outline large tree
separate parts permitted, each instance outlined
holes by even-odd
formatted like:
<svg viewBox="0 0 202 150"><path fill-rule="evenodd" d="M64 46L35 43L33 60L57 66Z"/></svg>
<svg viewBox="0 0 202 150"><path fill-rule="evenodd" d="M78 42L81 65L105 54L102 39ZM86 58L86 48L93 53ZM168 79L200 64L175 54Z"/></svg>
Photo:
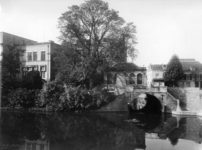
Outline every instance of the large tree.
<svg viewBox="0 0 202 150"><path fill-rule="evenodd" d="M172 85L173 86L177 85L177 83L183 76L183 71L182 66L177 55L173 55L168 64L164 75L164 78L168 85Z"/></svg>
<svg viewBox="0 0 202 150"><path fill-rule="evenodd" d="M59 20L59 27L61 32L61 36L62 44L64 48L60 51L60 54L56 57L57 63L62 65L56 65L59 71L59 75L68 78L72 75L76 81L80 81L89 80L90 86L91 86L97 77L102 73L104 68L108 66L118 62L122 62L126 60L128 56L135 60L137 50L133 47L136 43L135 32L136 34L136 29L133 23L125 23L124 19L119 16L118 12L114 10L109 8L108 3L100 0L88 0L79 6L75 5L71 6L67 12L63 13Z"/></svg>
<svg viewBox="0 0 202 150"><path fill-rule="evenodd" d="M3 91L8 91L6 90L11 89L17 86L19 86L15 83L16 81L16 75L20 73L20 67L22 62L21 62L20 58L23 56L24 50L19 47L20 46L14 45L3 45L3 49L4 49L2 53L2 77Z"/></svg>

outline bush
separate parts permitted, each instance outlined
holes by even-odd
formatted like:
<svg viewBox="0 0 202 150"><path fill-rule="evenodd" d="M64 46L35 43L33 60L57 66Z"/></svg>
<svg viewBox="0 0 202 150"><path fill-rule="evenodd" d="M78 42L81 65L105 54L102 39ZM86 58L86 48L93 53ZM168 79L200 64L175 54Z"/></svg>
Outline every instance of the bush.
<svg viewBox="0 0 202 150"><path fill-rule="evenodd" d="M24 79L24 87L28 89L42 89L43 82L41 76L40 77L40 72L38 71L32 71L28 72L26 77Z"/></svg>
<svg viewBox="0 0 202 150"><path fill-rule="evenodd" d="M110 101L114 99L113 95L110 94L98 88L88 89L84 88L86 87L79 86L67 85L54 81L47 84L46 83L46 87L43 91L43 92L45 99L45 103L53 109L53 110L58 111L65 111L78 110L82 110L95 109L100 107L104 104L106 104Z"/></svg>
<svg viewBox="0 0 202 150"><path fill-rule="evenodd" d="M8 97L7 97L9 102L9 106L13 108L18 107L26 109L33 107L35 107L38 100L37 97L39 91L37 90L28 90L24 88L20 88L13 90L9 92Z"/></svg>

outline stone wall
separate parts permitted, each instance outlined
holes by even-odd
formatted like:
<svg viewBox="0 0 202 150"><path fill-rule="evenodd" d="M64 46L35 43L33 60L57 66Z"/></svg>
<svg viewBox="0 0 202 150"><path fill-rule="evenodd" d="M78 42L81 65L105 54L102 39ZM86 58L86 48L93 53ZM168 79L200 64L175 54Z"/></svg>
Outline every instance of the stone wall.
<svg viewBox="0 0 202 150"><path fill-rule="evenodd" d="M198 88L169 88L169 91L171 91L171 93L175 98L179 99L182 104L180 104L180 105L183 111L183 109L181 105L183 104L183 107L187 107L185 109L189 111L202 112L202 90L201 90Z"/></svg>
<svg viewBox="0 0 202 150"><path fill-rule="evenodd" d="M184 90L186 96L187 102L187 108L189 111L193 111L202 112L202 90L201 90L198 88L183 88L180 90Z"/></svg>

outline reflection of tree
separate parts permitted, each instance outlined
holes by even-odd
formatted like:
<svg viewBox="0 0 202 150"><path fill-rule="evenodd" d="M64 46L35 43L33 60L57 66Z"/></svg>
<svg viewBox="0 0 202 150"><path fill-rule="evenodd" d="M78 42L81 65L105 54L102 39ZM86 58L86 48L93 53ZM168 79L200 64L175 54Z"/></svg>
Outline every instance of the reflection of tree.
<svg viewBox="0 0 202 150"><path fill-rule="evenodd" d="M167 136L173 146L177 145L178 141L179 138L183 138L185 136L186 128L186 118L182 118L179 122L179 128L177 128L170 132Z"/></svg>
<svg viewBox="0 0 202 150"><path fill-rule="evenodd" d="M54 114L50 115L30 113L3 113L2 116L1 129L2 127L2 138L10 144L20 144L22 145L25 139L31 141L42 140L40 141L48 140L53 145L55 144L53 143L70 145L73 146L69 149L80 149L81 147L84 149L97 149L97 147L104 149L114 149L126 147L130 145L134 148L135 145L139 144L141 145L145 139L143 130L140 130L133 125L124 122L120 124L115 124L93 114Z"/></svg>
<svg viewBox="0 0 202 150"><path fill-rule="evenodd" d="M172 145L176 145L179 138L187 138L186 131L187 133L186 127L187 123L186 118L182 118L179 123L179 128L176 128L170 132L169 124L166 124L166 127L161 125L163 121L163 116L159 115L139 114L129 114L129 116L126 114L121 116L121 114L116 115L110 114L107 118L107 114L100 115L91 113L84 114L76 113L72 114L68 113L55 113L51 114L33 113L13 113L3 112L1 118L1 138L4 143L9 145L16 144L22 145L25 140L30 141L34 141L38 140L45 141L50 141L51 149L57 149L57 145L61 145L68 148L73 150L78 149L87 150L91 150L108 149L113 150L141 148L145 149L145 133L160 133L164 132L169 131L168 137ZM196 129L195 132L200 133ZM197 122L194 119L192 122ZM170 123L172 126L172 121ZM167 128L164 130L163 128Z"/></svg>
<svg viewBox="0 0 202 150"><path fill-rule="evenodd" d="M177 145L178 141L178 137L171 137L173 138L169 138L170 142L173 146Z"/></svg>

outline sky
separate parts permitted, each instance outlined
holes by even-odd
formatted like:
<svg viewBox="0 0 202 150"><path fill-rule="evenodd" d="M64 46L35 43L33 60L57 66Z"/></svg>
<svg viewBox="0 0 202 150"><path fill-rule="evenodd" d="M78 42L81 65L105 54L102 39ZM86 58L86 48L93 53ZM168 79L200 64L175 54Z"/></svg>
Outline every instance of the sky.
<svg viewBox="0 0 202 150"><path fill-rule="evenodd" d="M202 0L103 0L108 3L110 8L118 11L120 16L127 22L133 22L136 27L137 32L136 35L138 44L135 46L138 51L138 56L134 62L139 66L143 66L148 67L149 64L167 64L174 53L180 58L192 58L202 63ZM60 43L58 39L60 32L57 26L58 24L58 19L64 11L68 11L68 7L74 5L79 5L85 2L84 0L0 0L0 31L6 32L12 34L37 41L38 42L43 42L51 40Z"/></svg>

